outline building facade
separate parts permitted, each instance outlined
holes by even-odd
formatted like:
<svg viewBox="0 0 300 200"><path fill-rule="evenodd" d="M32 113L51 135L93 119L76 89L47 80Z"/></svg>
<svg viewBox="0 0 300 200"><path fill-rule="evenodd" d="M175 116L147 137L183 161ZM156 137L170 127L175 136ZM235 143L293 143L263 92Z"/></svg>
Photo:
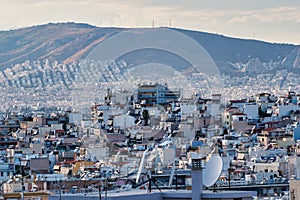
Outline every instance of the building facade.
<svg viewBox="0 0 300 200"><path fill-rule="evenodd" d="M143 102L148 106L150 106L160 104L164 105L170 102L176 101L181 97L181 93L180 90L170 90L166 85L158 84L148 84L146 85L139 85L138 89L138 93L137 97L139 101Z"/></svg>

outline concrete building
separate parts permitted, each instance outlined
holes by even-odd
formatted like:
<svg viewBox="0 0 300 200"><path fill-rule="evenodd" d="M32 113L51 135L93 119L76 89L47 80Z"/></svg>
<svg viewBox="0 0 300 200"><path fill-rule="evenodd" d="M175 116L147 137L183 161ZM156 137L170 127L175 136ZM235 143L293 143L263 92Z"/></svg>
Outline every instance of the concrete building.
<svg viewBox="0 0 300 200"><path fill-rule="evenodd" d="M12 176L13 176L14 172L14 166L13 164L5 163L0 163L0 182L4 181L8 179Z"/></svg>
<svg viewBox="0 0 300 200"><path fill-rule="evenodd" d="M169 191L165 191L159 192L161 191L156 190L151 193L144 190L140 190L132 192L133 191L118 193L109 193L107 199L110 200L154 200L192 200L192 192L187 190L182 190L174 191L176 190ZM210 191L202 191L200 200L236 200L234 199L243 200L252 200L256 193L257 192L241 191L220 191L216 192ZM97 194L92 195L80 194L73 195L71 194L63 194L61 199L68 200L79 200L83 199L94 200L99 200L99 195ZM56 195L57 196L50 196L48 200L59 200L60 196ZM103 200L105 195L106 194L101 194Z"/></svg>
<svg viewBox="0 0 300 200"><path fill-rule="evenodd" d="M191 172L192 180L192 190L166 190L162 191L155 188L152 190L130 190L126 192L103 194L103 193L91 195L79 195L81 194L73 195L68 194L64 195L50 196L49 200L54 200L62 198L66 200L73 200L80 199L84 198L92 200L100 199L105 196L109 200L124 200L122 199L131 200L185 200L233 200L237 199L242 200L252 200L254 196L257 196L256 192L250 191L221 191L215 192L211 191L203 190L202 176L203 176L202 160L198 158L192 160L192 174Z"/></svg>
<svg viewBox="0 0 300 200"><path fill-rule="evenodd" d="M145 101L146 106L150 106L158 104L165 104L173 101L177 101L181 96L181 91L179 90L170 90L166 85L158 84L150 84L146 85L139 85L138 90L138 94L137 96L138 100L143 101Z"/></svg>
<svg viewBox="0 0 300 200"><path fill-rule="evenodd" d="M243 108L243 113L246 114L248 119L258 119L259 117L258 108L258 104L256 103L248 103L244 105Z"/></svg>

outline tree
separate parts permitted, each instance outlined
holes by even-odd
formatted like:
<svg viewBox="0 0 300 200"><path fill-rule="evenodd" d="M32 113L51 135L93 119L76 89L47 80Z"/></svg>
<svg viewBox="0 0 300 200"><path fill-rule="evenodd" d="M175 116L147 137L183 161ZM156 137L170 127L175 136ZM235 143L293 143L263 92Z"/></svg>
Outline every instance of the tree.
<svg viewBox="0 0 300 200"><path fill-rule="evenodd" d="M150 116L149 115L149 111L146 109L144 109L142 113L142 116L144 120L144 126L147 126L149 123Z"/></svg>

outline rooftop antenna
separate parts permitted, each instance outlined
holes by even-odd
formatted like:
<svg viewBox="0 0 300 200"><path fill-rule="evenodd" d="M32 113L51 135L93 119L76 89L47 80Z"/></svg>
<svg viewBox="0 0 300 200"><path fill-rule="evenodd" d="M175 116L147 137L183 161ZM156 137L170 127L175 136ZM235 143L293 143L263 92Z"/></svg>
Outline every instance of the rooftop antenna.
<svg viewBox="0 0 300 200"><path fill-rule="evenodd" d="M152 20L152 28L154 28L154 20Z"/></svg>
<svg viewBox="0 0 300 200"><path fill-rule="evenodd" d="M169 26L171 29L172 25L172 20L170 18L169 22Z"/></svg>

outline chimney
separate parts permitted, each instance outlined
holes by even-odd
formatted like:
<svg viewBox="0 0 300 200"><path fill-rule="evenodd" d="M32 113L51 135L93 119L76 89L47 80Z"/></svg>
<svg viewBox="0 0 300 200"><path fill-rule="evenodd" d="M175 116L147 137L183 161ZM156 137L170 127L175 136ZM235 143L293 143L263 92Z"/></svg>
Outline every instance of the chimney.
<svg viewBox="0 0 300 200"><path fill-rule="evenodd" d="M192 178L192 200L201 200L201 196L203 188L202 175L202 159L198 158L199 159L192 159L192 170L191 174Z"/></svg>

